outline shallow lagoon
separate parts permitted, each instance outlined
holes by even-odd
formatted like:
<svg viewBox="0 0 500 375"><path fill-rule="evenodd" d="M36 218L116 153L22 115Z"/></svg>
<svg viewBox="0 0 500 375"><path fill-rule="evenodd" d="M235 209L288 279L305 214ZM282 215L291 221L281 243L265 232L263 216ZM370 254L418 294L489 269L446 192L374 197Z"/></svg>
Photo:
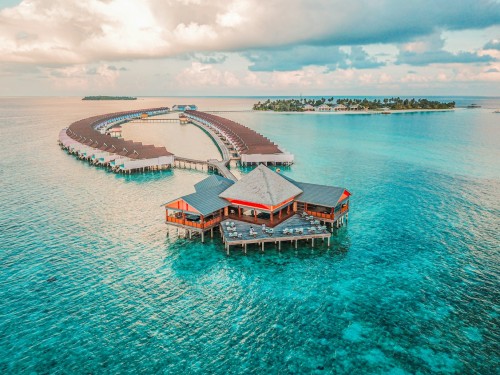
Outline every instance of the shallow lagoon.
<svg viewBox="0 0 500 375"><path fill-rule="evenodd" d="M2 207L0 214L0 270L0 372L5 373L354 373L494 373L498 367L500 188L499 115L491 113L500 102L489 99L490 108L445 112L363 116L341 116L234 112L221 114L253 127L295 154L298 163L282 172L302 181L343 185L352 191L350 223L334 235L332 247L283 247L281 253L269 246L265 253L232 251L228 258L218 238L209 243L167 238L161 203L177 195L193 191L192 185L206 176L199 172L180 170L132 176L118 176L90 166L65 154L55 144L59 129L78 119L100 113L165 104L171 106L182 98L148 98L132 102L82 102L77 98L4 98L0 100ZM242 98L197 98L201 109L241 109L255 100Z"/></svg>

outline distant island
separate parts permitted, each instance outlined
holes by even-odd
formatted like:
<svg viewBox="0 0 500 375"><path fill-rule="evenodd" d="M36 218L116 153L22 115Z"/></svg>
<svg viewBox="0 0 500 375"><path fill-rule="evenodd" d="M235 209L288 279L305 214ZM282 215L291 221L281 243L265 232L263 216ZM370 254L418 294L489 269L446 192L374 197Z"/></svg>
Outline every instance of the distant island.
<svg viewBox="0 0 500 375"><path fill-rule="evenodd" d="M269 98L264 102L259 102L253 105L253 109L263 111L290 112L299 112L314 111L325 112L332 111L336 112L341 111L379 111L384 112L388 111L411 110L434 110L451 109L455 108L455 102L450 102L446 103L437 101L431 101L425 98L417 99L388 98L371 100L346 98L334 100L332 96L331 98L311 99L301 98L303 99L279 99L271 101Z"/></svg>
<svg viewBox="0 0 500 375"><path fill-rule="evenodd" d="M81 100L137 100L137 97L121 96L86 96Z"/></svg>

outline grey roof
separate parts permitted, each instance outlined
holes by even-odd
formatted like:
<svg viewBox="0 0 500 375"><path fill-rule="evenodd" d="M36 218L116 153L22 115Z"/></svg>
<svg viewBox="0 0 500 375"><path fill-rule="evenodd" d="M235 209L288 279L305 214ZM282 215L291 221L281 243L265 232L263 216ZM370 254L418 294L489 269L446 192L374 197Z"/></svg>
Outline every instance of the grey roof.
<svg viewBox="0 0 500 375"><path fill-rule="evenodd" d="M222 198L242 200L252 202L269 205L276 205L288 199L296 196L303 192L300 188L272 170L261 164L248 174L220 194Z"/></svg>
<svg viewBox="0 0 500 375"><path fill-rule="evenodd" d="M215 187L211 188L205 189L182 197L183 200L191 206L193 206L197 210L204 216L208 215L222 208L229 206L229 202L219 197L221 191L221 187Z"/></svg>
<svg viewBox="0 0 500 375"><path fill-rule="evenodd" d="M212 175L195 184L196 193L189 194L176 199L183 199L188 204L196 209L202 215L206 216L224 207L229 206L229 202L219 197L220 193L225 190L234 183L233 181L217 175ZM167 202L165 205L169 204L171 202Z"/></svg>
<svg viewBox="0 0 500 375"><path fill-rule="evenodd" d="M344 193L345 189L341 187L337 187L322 185L312 184L308 183L296 182L296 186L297 186L303 190L302 194L296 198L297 201L312 204L324 206L329 207L335 207L343 193Z"/></svg>
<svg viewBox="0 0 500 375"><path fill-rule="evenodd" d="M232 185L235 182L231 180L218 175L212 175L194 185L194 187L197 192L202 190L211 188L219 186L223 186L226 188L225 189Z"/></svg>
<svg viewBox="0 0 500 375"><path fill-rule="evenodd" d="M286 179L292 183L304 192L296 198L296 201L329 207L335 207L339 202L339 200L346 189L342 187L329 186L309 183L299 182L285 176L282 176Z"/></svg>

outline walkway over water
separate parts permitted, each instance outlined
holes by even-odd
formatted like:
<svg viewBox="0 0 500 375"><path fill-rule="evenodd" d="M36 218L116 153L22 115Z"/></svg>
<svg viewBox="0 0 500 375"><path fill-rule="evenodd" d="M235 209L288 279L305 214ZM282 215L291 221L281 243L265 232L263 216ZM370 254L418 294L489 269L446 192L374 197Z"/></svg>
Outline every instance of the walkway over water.
<svg viewBox="0 0 500 375"><path fill-rule="evenodd" d="M185 111L186 116L192 124L199 127L213 140L222 156L222 160L211 159L206 161L177 157L178 164L174 160L174 155L163 147L157 147L152 144L148 145L111 136L109 130L124 122L135 121L146 123L180 123L180 119L168 118L150 118L154 116L169 113L169 108L163 107L150 109L121 112L95 116L74 122L59 136L59 144L71 153L76 154L79 158L89 160L92 164L110 166L115 172L125 172L129 173L148 169L161 169L173 166L184 167L188 165L216 171L223 176L234 181L238 180L229 169L228 165L231 160L238 160L243 165L265 163L288 165L293 163L294 157L267 138L251 129L233 121L212 114L196 111Z"/></svg>
<svg viewBox="0 0 500 375"><path fill-rule="evenodd" d="M174 155L163 147L157 147L153 145L144 145L140 142L128 141L110 136L106 131L119 123L140 118L143 113L152 116L167 113L169 109L165 107L149 109L121 112L95 116L80 120L73 123L66 129L60 133L59 142L63 148L83 159L88 160L95 164L112 165L114 171L121 172L131 172L136 170L157 169L169 168L173 163Z"/></svg>
<svg viewBox="0 0 500 375"><path fill-rule="evenodd" d="M209 130L215 134L226 146L231 153L231 158L239 159L243 165L250 164L268 163L289 165L293 163L294 156L284 150L264 136L247 127L228 119L208 113L197 111L186 111L185 114L192 122Z"/></svg>
<svg viewBox="0 0 500 375"><path fill-rule="evenodd" d="M238 180L236 176L234 176L227 166L228 161L222 161L214 159L210 159L206 161L199 160L175 156L174 166L178 168L198 169L200 166L200 170L215 171L222 176L233 181L237 181Z"/></svg>

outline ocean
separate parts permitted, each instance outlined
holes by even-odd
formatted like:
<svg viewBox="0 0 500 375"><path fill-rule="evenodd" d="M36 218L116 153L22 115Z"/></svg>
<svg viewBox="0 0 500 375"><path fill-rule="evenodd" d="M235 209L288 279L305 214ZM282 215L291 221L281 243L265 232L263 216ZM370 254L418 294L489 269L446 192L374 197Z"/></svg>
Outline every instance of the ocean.
<svg viewBox="0 0 500 375"><path fill-rule="evenodd" d="M71 98L0 98L0 204L0 374L222 374L237 373L260 374L330 373L341 374L496 374L500 365L500 282L500 113L500 98L452 98L460 107L474 102L483 106L479 109L382 115L335 115L249 112L227 112L219 114L252 127L294 154L297 163L281 172L300 181L343 186L351 190L349 224L333 233L331 248L323 244L282 247L281 252L269 245L263 254L256 247L245 254L235 248L228 257L218 237L205 243L167 235L162 202L193 191L193 184L206 177L205 173L183 169L125 176L95 168L68 155L57 146L58 130L81 118L109 112L191 102L203 109L233 111L250 108L260 98L166 98L143 98L130 102L94 102Z"/></svg>

